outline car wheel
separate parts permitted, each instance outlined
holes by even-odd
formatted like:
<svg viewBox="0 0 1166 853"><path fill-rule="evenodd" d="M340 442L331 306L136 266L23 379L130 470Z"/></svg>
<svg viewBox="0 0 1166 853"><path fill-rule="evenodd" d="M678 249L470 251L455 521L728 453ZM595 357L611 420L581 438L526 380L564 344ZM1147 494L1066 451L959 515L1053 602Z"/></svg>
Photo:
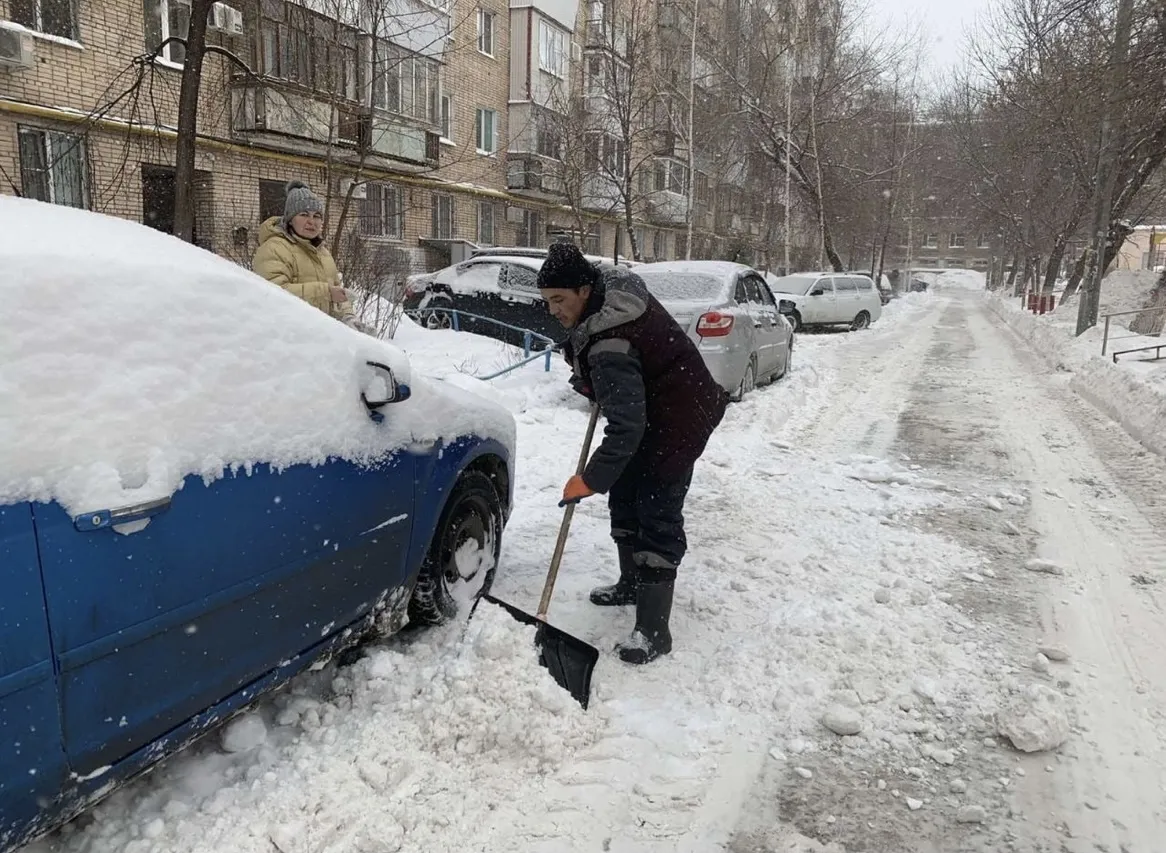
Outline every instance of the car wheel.
<svg viewBox="0 0 1166 853"><path fill-rule="evenodd" d="M446 502L411 597L408 610L410 620L430 625L440 625L455 617L463 606L468 611L474 600L488 592L493 580L500 552L503 517L500 499L490 477L479 471L466 471L459 478Z"/></svg>
<svg viewBox="0 0 1166 853"><path fill-rule="evenodd" d="M871 321L869 313L865 311L861 311L855 318L850 327L850 331L856 331L863 330L869 327Z"/></svg>
<svg viewBox="0 0 1166 853"><path fill-rule="evenodd" d="M452 317L453 301L446 296L432 298L421 312L422 325L429 330L443 330L452 328Z"/></svg>
<svg viewBox="0 0 1166 853"><path fill-rule="evenodd" d="M736 391L731 397L732 402L739 402L756 387L756 362L755 357L751 357L741 381Z"/></svg>
<svg viewBox="0 0 1166 853"><path fill-rule="evenodd" d="M803 326L802 319L799 313L795 311L788 315L789 321L794 332L798 332L802 330Z"/></svg>

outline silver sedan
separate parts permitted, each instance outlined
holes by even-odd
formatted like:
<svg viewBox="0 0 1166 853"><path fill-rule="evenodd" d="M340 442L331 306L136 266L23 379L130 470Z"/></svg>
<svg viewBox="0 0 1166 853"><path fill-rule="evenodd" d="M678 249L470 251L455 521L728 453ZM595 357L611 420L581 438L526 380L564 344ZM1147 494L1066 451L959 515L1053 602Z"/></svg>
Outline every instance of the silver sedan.
<svg viewBox="0 0 1166 853"><path fill-rule="evenodd" d="M781 378L790 368L794 339L793 328L779 310L773 295L761 274L746 265L719 261L676 261L644 264L635 267L634 272L642 278L650 291L687 332L697 346L714 378L738 401L757 386Z"/></svg>

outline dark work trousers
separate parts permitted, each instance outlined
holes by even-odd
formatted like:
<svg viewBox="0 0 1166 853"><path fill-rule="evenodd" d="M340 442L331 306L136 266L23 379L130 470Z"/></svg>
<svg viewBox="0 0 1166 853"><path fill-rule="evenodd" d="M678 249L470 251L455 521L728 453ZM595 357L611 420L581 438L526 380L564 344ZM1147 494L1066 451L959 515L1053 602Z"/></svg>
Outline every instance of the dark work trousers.
<svg viewBox="0 0 1166 853"><path fill-rule="evenodd" d="M650 581L675 579L677 568L688 549L684 528L683 508L694 470L690 467L677 479L659 479L638 454L629 463L609 493L612 536L618 546L631 546L641 579Z"/></svg>

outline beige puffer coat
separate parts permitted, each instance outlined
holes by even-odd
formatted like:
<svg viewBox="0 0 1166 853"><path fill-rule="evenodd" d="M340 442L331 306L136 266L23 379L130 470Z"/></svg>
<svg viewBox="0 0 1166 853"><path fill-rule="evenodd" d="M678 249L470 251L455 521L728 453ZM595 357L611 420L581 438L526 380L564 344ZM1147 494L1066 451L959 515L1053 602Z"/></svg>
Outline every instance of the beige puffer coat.
<svg viewBox="0 0 1166 853"><path fill-rule="evenodd" d="M261 223L259 236L260 244L253 257L252 268L255 273L332 316L343 321L353 318L354 312L350 301L333 302L331 288L340 284L340 279L334 259L328 249L322 245L318 246L284 229L280 217L272 217Z"/></svg>

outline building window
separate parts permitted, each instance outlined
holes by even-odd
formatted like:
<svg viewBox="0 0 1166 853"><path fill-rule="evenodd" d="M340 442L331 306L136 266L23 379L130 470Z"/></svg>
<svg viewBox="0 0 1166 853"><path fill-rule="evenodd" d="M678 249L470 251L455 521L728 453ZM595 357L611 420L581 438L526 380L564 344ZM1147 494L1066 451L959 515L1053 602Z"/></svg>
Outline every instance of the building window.
<svg viewBox="0 0 1166 853"><path fill-rule="evenodd" d="M374 182L366 185L366 197L361 201L360 218L361 233L366 236L375 237L384 237L396 240L404 239L404 192L401 188L392 184Z"/></svg>
<svg viewBox="0 0 1166 853"><path fill-rule="evenodd" d="M477 242L481 245L493 245L495 241L495 207L493 202L482 202L478 203L477 238Z"/></svg>
<svg viewBox="0 0 1166 853"><path fill-rule="evenodd" d="M477 16L477 45L479 52L491 57L494 57L495 19L494 13L483 9L478 9Z"/></svg>
<svg viewBox="0 0 1166 853"><path fill-rule="evenodd" d="M982 249L987 249L991 247L991 243L989 235L985 234L979 234L977 241L977 248Z"/></svg>
<svg viewBox="0 0 1166 853"><path fill-rule="evenodd" d="M585 169L589 172L602 172L606 177L624 178L626 169L626 148L623 141L604 133L590 132L585 135Z"/></svg>
<svg viewBox="0 0 1166 853"><path fill-rule="evenodd" d="M452 96L448 95L441 95L440 120L440 129L442 140L453 142L452 126L453 122L453 111Z"/></svg>
<svg viewBox="0 0 1166 853"><path fill-rule="evenodd" d="M949 248L964 248L966 245L966 236L961 233L949 233Z"/></svg>
<svg viewBox="0 0 1166 853"><path fill-rule="evenodd" d="M76 0L13 0L10 4L10 14L13 21L31 30L72 40L78 38L78 23Z"/></svg>
<svg viewBox="0 0 1166 853"><path fill-rule="evenodd" d="M561 140L559 127L554 116L548 113L539 113L536 119L535 130L536 154L557 160L561 158Z"/></svg>
<svg viewBox="0 0 1166 853"><path fill-rule="evenodd" d="M476 112L476 146L479 154L493 154L496 150L496 128L497 112L491 109L479 108Z"/></svg>
<svg viewBox="0 0 1166 853"><path fill-rule="evenodd" d="M665 191L681 195L685 194L687 183L686 167L680 162L669 160L665 161L658 161L655 165L655 176L654 187L655 191Z"/></svg>
<svg viewBox="0 0 1166 853"><path fill-rule="evenodd" d="M537 248L541 247L542 237L542 227L541 218L539 212L523 209L522 214L522 219L517 228L516 241L517 246Z"/></svg>
<svg viewBox="0 0 1166 853"><path fill-rule="evenodd" d="M653 239L653 256L658 260L664 260L666 256L666 233L658 229L654 234Z"/></svg>
<svg viewBox="0 0 1166 853"><path fill-rule="evenodd" d="M190 4L181 0L144 0L145 23L147 50L153 52L170 38L187 39L190 20ZM180 65L185 61L186 48L184 43L172 42L161 49L158 54L162 59Z"/></svg>
<svg viewBox="0 0 1166 853"><path fill-rule="evenodd" d="M698 204L707 205L710 199L710 193L709 180L707 175L698 171L695 176L694 186L695 192L695 200Z"/></svg>
<svg viewBox="0 0 1166 853"><path fill-rule="evenodd" d="M358 98L357 76L357 30L324 15L313 12L301 5L281 0L261 0L260 9L257 67L262 75L290 81L320 92L338 95L351 101ZM178 0L160 0L174 7Z"/></svg>
<svg viewBox="0 0 1166 853"><path fill-rule="evenodd" d="M567 70L567 34L545 20L539 20L539 69L560 78L565 78Z"/></svg>
<svg viewBox="0 0 1166 853"><path fill-rule="evenodd" d="M174 166L143 163L141 167L142 223L167 234L174 234L176 193L176 176ZM207 225L214 221L213 208L213 189L211 173L201 170L196 170L193 181L193 210L194 216L192 240L195 245L213 251L213 229Z"/></svg>
<svg viewBox="0 0 1166 853"><path fill-rule="evenodd" d="M440 120L440 64L433 60L382 40L378 43L373 82L373 107L420 120L437 128Z"/></svg>
<svg viewBox="0 0 1166 853"><path fill-rule="evenodd" d="M286 196L285 186L286 182L282 180L262 180L258 180L260 223L274 216L282 217L284 212Z"/></svg>
<svg viewBox="0 0 1166 853"><path fill-rule="evenodd" d="M23 196L41 201L79 208L86 208L85 151L84 138L76 135L32 128L20 127L18 131L22 189Z"/></svg>
<svg viewBox="0 0 1166 853"><path fill-rule="evenodd" d="M434 194L432 205L432 237L439 239L453 239L454 233L454 197L446 194Z"/></svg>
<svg viewBox="0 0 1166 853"><path fill-rule="evenodd" d="M933 233L928 233L923 236L922 248L938 248L938 235Z"/></svg>

